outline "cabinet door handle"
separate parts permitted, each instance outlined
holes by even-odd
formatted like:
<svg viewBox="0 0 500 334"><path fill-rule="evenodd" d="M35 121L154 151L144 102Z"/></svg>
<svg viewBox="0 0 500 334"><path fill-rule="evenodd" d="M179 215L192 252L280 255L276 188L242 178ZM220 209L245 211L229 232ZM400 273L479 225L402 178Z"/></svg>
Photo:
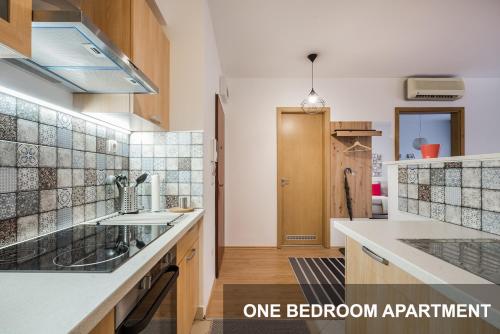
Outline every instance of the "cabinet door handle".
<svg viewBox="0 0 500 334"><path fill-rule="evenodd" d="M129 63L135 70L139 70L139 68L130 60L129 59Z"/></svg>
<svg viewBox="0 0 500 334"><path fill-rule="evenodd" d="M161 121L158 116L153 116L148 119L153 123L157 125L160 125L161 123Z"/></svg>
<svg viewBox="0 0 500 334"><path fill-rule="evenodd" d="M376 261L381 263L385 265L387 265L389 264L388 260L387 260L384 258L375 253L368 248L364 246L362 246L362 251Z"/></svg>
<svg viewBox="0 0 500 334"><path fill-rule="evenodd" d="M191 254L185 259L188 261L190 261L196 254L196 249L192 249L191 252Z"/></svg>

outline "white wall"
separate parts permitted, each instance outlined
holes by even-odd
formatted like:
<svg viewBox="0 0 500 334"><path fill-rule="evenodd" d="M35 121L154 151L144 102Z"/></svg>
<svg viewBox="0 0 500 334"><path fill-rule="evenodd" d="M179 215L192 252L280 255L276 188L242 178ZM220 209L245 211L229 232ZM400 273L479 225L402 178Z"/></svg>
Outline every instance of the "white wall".
<svg viewBox="0 0 500 334"><path fill-rule="evenodd" d="M276 106L297 106L310 89L310 79L270 79L234 78L227 81L231 96L226 110L228 133L226 140L227 157L226 204L228 208L226 223L226 241L228 246L276 246ZM383 122L393 122L395 107L416 106L463 106L466 110L466 154L488 153L500 151L497 144L500 134L497 130L497 124L500 124L500 113L498 109L500 105L500 78L481 79L471 78L466 80L466 97L458 101L450 102L413 102L404 100L404 80L396 78L340 78L336 79L320 79L315 85L319 94L325 97L332 109L331 116L332 120L342 121L353 120Z"/></svg>
<svg viewBox="0 0 500 334"><path fill-rule="evenodd" d="M167 22L167 34L170 41L170 130L175 131L203 130L203 98L204 84L203 80L204 64L204 42L203 38L204 18L204 0L185 1L175 0L158 0L158 4Z"/></svg>
<svg viewBox="0 0 500 334"><path fill-rule="evenodd" d="M171 45L171 80L170 130L175 131L195 130L200 129L204 131L204 207L206 211L204 217L201 244L203 255L201 264L202 282L202 288L200 292L200 306L207 307L215 277L215 179L212 173L212 165L210 161L212 154L212 140L215 136L215 96L218 92L221 69L209 8L206 0L167 0L158 2L167 22L167 31Z"/></svg>
<svg viewBox="0 0 500 334"><path fill-rule="evenodd" d="M213 147L212 140L215 136L215 96L218 92L221 69L211 18L207 2L203 0L203 30L204 52L204 81L203 118L204 140L204 178L204 206L206 211L204 220L203 239L204 260L203 261L203 288L201 292L201 305L205 307L208 305L215 277L215 178L212 173L212 165L210 159Z"/></svg>

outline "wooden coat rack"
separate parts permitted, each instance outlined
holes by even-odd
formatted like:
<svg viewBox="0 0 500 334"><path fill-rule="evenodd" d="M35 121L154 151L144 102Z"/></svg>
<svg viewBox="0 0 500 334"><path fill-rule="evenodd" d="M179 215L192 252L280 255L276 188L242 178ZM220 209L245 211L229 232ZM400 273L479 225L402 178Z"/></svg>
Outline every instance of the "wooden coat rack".
<svg viewBox="0 0 500 334"><path fill-rule="evenodd" d="M343 122L331 122L331 180L332 184L331 209L333 218L347 218L348 215L344 185L344 172L345 168L351 168L353 174L348 176L350 191L352 202L353 217L358 218L368 218L372 216L372 151L365 148L372 148L372 136L381 136L383 132L372 129L372 122L350 121ZM354 142L359 142L365 149L356 151L355 149L351 152L345 151L356 143Z"/></svg>

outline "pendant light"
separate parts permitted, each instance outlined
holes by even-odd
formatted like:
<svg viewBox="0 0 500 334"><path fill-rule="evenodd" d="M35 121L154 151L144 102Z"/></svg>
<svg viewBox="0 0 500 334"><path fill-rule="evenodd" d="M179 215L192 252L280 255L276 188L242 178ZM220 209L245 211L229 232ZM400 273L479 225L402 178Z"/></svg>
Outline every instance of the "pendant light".
<svg viewBox="0 0 500 334"><path fill-rule="evenodd" d="M325 111L326 101L317 94L314 89L314 62L318 55L314 53L307 56L307 57L311 63L311 77L312 87L310 92L308 96L303 100L301 104L302 110L306 113L310 114L314 114L321 113Z"/></svg>
<svg viewBox="0 0 500 334"><path fill-rule="evenodd" d="M422 115L419 115L419 134L417 138L415 138L412 144L413 148L417 150L421 150L421 146L427 144L428 142L426 138L421 136L422 128Z"/></svg>

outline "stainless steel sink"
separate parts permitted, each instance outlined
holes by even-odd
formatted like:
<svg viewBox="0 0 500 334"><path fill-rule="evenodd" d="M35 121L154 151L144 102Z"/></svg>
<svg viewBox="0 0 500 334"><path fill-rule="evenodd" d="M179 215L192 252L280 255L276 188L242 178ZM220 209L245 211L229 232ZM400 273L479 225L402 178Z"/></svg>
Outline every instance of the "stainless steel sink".
<svg viewBox="0 0 500 334"><path fill-rule="evenodd" d="M500 240L496 239L398 239L411 246L427 253L463 269L494 283L500 286Z"/></svg>

